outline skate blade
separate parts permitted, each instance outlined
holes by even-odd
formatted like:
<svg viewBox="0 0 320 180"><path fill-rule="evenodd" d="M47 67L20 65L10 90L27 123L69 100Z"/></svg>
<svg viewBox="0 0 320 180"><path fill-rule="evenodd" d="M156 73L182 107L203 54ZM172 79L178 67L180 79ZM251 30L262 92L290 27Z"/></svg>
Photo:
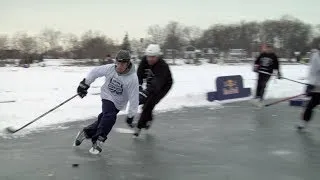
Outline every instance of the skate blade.
<svg viewBox="0 0 320 180"><path fill-rule="evenodd" d="M264 107L264 104L259 102L253 102L255 101L251 102L252 105L260 109Z"/></svg>
<svg viewBox="0 0 320 180"><path fill-rule="evenodd" d="M137 138L140 136L141 132L141 129L139 132L135 131L132 133L132 138L136 139Z"/></svg>
<svg viewBox="0 0 320 180"><path fill-rule="evenodd" d="M115 128L114 130L119 133L127 134L131 134L135 132L131 129L121 128Z"/></svg>
<svg viewBox="0 0 320 180"><path fill-rule="evenodd" d="M299 125L296 126L296 131L299 133L309 133L308 129L305 127L303 127Z"/></svg>
<svg viewBox="0 0 320 180"><path fill-rule="evenodd" d="M96 155L100 154L100 151L97 150L93 148L92 147L89 151L90 154Z"/></svg>
<svg viewBox="0 0 320 180"><path fill-rule="evenodd" d="M263 104L259 104L257 107L260 109L261 109L265 106Z"/></svg>
<svg viewBox="0 0 320 180"><path fill-rule="evenodd" d="M81 142L79 145L75 145L77 144L77 139L81 132L80 130L77 134L77 135L73 144L73 147L76 147L81 145Z"/></svg>

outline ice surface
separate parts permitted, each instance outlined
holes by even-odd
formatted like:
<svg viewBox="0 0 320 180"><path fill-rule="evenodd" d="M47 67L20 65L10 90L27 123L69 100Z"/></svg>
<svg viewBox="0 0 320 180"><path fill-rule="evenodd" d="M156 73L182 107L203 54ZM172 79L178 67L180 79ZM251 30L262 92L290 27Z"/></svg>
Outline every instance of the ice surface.
<svg viewBox="0 0 320 180"><path fill-rule="evenodd" d="M62 102L76 93L76 89L79 83L93 67L70 67L58 66L61 64L52 60L48 66L44 67L33 67L29 68L11 67L0 68L0 101L9 101L14 100L14 103L0 103L0 129L10 126L18 127L28 122ZM206 92L215 90L215 80L217 76L239 75L243 75L245 87L251 87L254 94L256 79L256 74L252 72L252 65L222 65L204 64L199 66L187 65L171 66L174 80L174 86L168 95L156 107L156 111L166 111L183 107L204 106L220 106L221 102L208 102L206 99ZM92 84L88 94L84 99L77 97L50 114L28 127L24 132L37 128L43 128L53 124L67 122L84 120L97 116L101 109L101 102L99 94L100 88L104 81L102 78L97 80ZM266 98L277 98L291 96L303 92L305 86L285 80L275 80L272 78L266 91ZM282 65L283 76L304 82L307 75L308 67L304 65ZM124 121L121 118L117 121ZM120 112L125 114L125 111Z"/></svg>

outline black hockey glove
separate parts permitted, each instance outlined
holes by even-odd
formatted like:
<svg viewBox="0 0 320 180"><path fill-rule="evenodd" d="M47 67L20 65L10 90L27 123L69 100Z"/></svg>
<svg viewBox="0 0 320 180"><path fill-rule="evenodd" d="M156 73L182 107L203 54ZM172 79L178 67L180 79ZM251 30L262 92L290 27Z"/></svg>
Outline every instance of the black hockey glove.
<svg viewBox="0 0 320 180"><path fill-rule="evenodd" d="M139 92L143 91L143 89L142 85L139 85Z"/></svg>
<svg viewBox="0 0 320 180"><path fill-rule="evenodd" d="M253 70L254 72L258 72L259 70L259 65L255 64Z"/></svg>
<svg viewBox="0 0 320 180"><path fill-rule="evenodd" d="M133 123L134 117L127 117L126 122L129 127L132 128L134 127Z"/></svg>
<svg viewBox="0 0 320 180"><path fill-rule="evenodd" d="M86 91L88 90L90 86L86 84L85 83L85 79L83 79L80 83L77 89L77 91L78 95L82 98L86 96L88 92Z"/></svg>
<svg viewBox="0 0 320 180"><path fill-rule="evenodd" d="M278 79L282 79L282 76L280 72L278 72L277 77Z"/></svg>
<svg viewBox="0 0 320 180"><path fill-rule="evenodd" d="M139 94L139 104L145 104L146 100L148 96L148 95L147 91L140 91Z"/></svg>
<svg viewBox="0 0 320 180"><path fill-rule="evenodd" d="M306 91L306 95L308 96L312 96L311 95L312 90L316 87L315 86L310 84L308 85L307 86Z"/></svg>

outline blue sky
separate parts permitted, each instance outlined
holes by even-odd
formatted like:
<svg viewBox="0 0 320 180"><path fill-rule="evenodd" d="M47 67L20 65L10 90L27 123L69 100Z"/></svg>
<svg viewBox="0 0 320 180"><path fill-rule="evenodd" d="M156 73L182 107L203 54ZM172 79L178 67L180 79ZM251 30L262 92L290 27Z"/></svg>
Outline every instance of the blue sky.
<svg viewBox="0 0 320 180"><path fill-rule="evenodd" d="M308 0L270 0L266 1L252 0L157 0L57 0L0 0L0 34L5 33L12 34L18 31L25 31L32 34L38 33L42 28L53 28L68 33L74 33L78 35L90 29L100 31L104 33L109 37L121 40L127 30L130 36L136 38L145 37L148 26L155 24L165 25L168 21L175 20L187 25L195 25L202 28L206 28L215 23L229 23L238 22L241 20L256 20L261 21L265 19L274 19L286 14L292 15L306 22L314 24L320 24L320 1Z"/></svg>

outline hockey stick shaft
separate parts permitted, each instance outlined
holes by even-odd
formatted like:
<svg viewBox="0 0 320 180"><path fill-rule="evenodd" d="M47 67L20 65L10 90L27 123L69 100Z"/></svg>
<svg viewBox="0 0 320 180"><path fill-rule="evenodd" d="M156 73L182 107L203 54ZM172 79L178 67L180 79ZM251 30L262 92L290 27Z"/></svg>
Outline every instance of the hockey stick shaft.
<svg viewBox="0 0 320 180"><path fill-rule="evenodd" d="M301 84L305 85L309 85L309 84L298 81L284 77L280 77L283 79L287 80ZM272 76L276 76L273 74L262 71L258 71L259 73L266 74Z"/></svg>
<svg viewBox="0 0 320 180"><path fill-rule="evenodd" d="M275 76L275 74L270 73L262 71L258 71L258 73L264 74L272 76Z"/></svg>
<svg viewBox="0 0 320 180"><path fill-rule="evenodd" d="M26 124L18 129L11 132L12 133L18 132L19 131L23 129L33 123L45 116L51 112L55 110L63 105L69 101L73 99L79 95L77 94L75 95L74 95L58 105L46 112L35 119Z"/></svg>
<svg viewBox="0 0 320 180"><path fill-rule="evenodd" d="M0 101L0 103L11 103L16 101L14 100L11 100L7 101Z"/></svg>
<svg viewBox="0 0 320 180"><path fill-rule="evenodd" d="M294 82L305 85L309 85L309 84L301 82L287 78L283 77L281 78L284 79Z"/></svg>
<svg viewBox="0 0 320 180"><path fill-rule="evenodd" d="M289 100L300 96L305 95L305 93L301 94L290 97L285 98L271 103L265 105L266 107L276 104Z"/></svg>

